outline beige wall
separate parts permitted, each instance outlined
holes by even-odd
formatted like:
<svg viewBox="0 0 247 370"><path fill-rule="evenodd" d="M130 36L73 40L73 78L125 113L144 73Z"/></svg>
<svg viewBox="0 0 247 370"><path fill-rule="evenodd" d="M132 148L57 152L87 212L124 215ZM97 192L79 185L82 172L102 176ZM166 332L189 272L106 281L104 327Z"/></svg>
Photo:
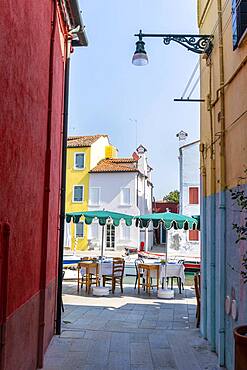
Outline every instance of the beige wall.
<svg viewBox="0 0 247 370"><path fill-rule="evenodd" d="M247 108L247 66L243 67L232 81L224 88L225 96L225 122L226 148L225 152L226 166L226 181L227 187L232 187L236 186L242 174L247 162L247 151L246 147L247 139L247 135L246 124L247 116L245 112ZM211 58L212 79L211 84L212 94L211 101L215 102L220 84L219 49L218 24L217 0L206 1L202 0L198 2L200 34L214 34L214 46ZM233 51L232 32L231 1L227 0L222 0L223 30L224 66L224 83L228 82L239 67L245 60L247 53L247 37L243 39L239 47ZM201 58L201 98L207 101L201 104L201 141L204 145L205 150L204 154L207 180L206 181L207 185L203 192L207 195L213 192L210 189L210 147L211 143L210 114L208 109L207 98L210 91L210 66L206 64L206 60ZM220 155L220 136L221 132L219 119L220 105L219 98L212 108L213 128L213 139L216 161L216 191L221 191L220 180L220 165L219 161Z"/></svg>

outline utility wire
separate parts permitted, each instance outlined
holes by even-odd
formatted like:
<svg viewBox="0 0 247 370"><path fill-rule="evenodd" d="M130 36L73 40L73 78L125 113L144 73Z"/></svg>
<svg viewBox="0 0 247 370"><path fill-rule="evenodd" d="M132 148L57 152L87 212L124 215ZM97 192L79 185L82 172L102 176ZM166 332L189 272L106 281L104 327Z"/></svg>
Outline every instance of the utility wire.
<svg viewBox="0 0 247 370"><path fill-rule="evenodd" d="M191 99L190 98L196 87L200 79L200 75L199 75L190 92L187 99Z"/></svg>
<svg viewBox="0 0 247 370"><path fill-rule="evenodd" d="M186 93L190 86L195 75L195 74L200 62L200 59L199 59L188 81L185 88L183 93L181 99L183 99ZM226 21L223 31L223 33L224 33L229 25L230 22L232 17L232 11L231 13L227 20ZM188 100L194 91L200 79L200 77L196 80L196 81L191 90L189 94L188 98ZM218 25L218 20L217 20L211 32L212 35L214 35ZM222 16L225 11L230 0L227 0L224 5L223 9L222 10ZM206 68L206 66L205 65L201 71L200 75L201 77L203 75ZM241 1L241 0L237 0L236 7L237 10L240 5Z"/></svg>
<svg viewBox="0 0 247 370"><path fill-rule="evenodd" d="M198 66L199 68L200 59L198 59L198 62L197 62L195 67L187 84L183 93L181 97L181 99L183 99L192 81L194 77L196 72L197 72Z"/></svg>

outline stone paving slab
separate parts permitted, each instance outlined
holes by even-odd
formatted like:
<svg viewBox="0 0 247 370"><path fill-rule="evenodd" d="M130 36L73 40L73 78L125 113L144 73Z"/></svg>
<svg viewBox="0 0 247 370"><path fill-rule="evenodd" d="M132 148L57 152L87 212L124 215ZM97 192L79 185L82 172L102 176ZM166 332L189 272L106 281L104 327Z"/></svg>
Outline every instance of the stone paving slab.
<svg viewBox="0 0 247 370"><path fill-rule="evenodd" d="M209 350L207 342L200 337L199 330L195 328L195 315L196 303L193 290L187 289L180 295L176 289L175 300L162 300L157 298L155 290L150 297L143 292L139 295L132 287L125 287L123 296L118 289L116 294L108 297L95 297L87 295L83 290L77 294L75 283L65 282L63 299L65 310L63 314L63 323L61 336L54 337L45 355L44 370L73 370L77 369L86 370L217 370L217 356Z"/></svg>

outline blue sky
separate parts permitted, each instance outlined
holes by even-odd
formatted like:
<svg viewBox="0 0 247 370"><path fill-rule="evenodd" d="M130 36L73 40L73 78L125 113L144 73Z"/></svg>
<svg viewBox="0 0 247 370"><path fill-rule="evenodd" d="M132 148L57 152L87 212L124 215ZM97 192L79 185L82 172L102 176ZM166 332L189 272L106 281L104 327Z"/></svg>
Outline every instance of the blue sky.
<svg viewBox="0 0 247 370"><path fill-rule="evenodd" d="M123 1L111 0L79 0L89 44L88 48L77 48L71 58L69 125L69 135L75 135L108 134L111 142L119 149L119 156L130 156L136 148L136 124L132 121L137 120L137 133L138 145L143 144L148 150L149 163L153 169L154 194L157 199L178 187L178 140L175 134L181 130L188 132L190 142L199 138L199 103L177 103L172 100L180 97L198 60L198 56L173 42L168 46L164 46L161 39L144 39L146 48L149 58L149 64L144 67L136 67L131 64L131 60L135 47L136 39L133 35L142 29L144 33L198 33L196 21L196 0L153 0L127 0ZM198 98L198 86L192 97Z"/></svg>

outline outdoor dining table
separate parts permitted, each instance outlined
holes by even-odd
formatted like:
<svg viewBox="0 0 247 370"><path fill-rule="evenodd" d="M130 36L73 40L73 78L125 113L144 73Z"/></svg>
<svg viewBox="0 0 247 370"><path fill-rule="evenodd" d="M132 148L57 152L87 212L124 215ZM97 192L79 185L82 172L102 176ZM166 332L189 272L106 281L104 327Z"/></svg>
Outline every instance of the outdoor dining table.
<svg viewBox="0 0 247 370"><path fill-rule="evenodd" d="M159 267L159 278L163 285L165 279L168 278L174 278L174 277L179 279L179 291L181 294L181 283L184 284L185 282L185 268L183 264L179 263L169 262L165 264L161 264L160 262L153 261L153 262L145 260L144 263L147 265L158 265ZM156 279L156 272L154 271L150 271L150 277Z"/></svg>
<svg viewBox="0 0 247 370"><path fill-rule="evenodd" d="M102 263L99 261L98 260L99 274L100 276L107 275L111 275L112 273L113 262L111 261L103 261ZM86 269L85 268L81 268L80 271L81 275L83 275L86 273ZM95 274L95 268L89 268L89 272L93 274ZM86 263L90 265L91 262L89 261L83 261L83 263Z"/></svg>

